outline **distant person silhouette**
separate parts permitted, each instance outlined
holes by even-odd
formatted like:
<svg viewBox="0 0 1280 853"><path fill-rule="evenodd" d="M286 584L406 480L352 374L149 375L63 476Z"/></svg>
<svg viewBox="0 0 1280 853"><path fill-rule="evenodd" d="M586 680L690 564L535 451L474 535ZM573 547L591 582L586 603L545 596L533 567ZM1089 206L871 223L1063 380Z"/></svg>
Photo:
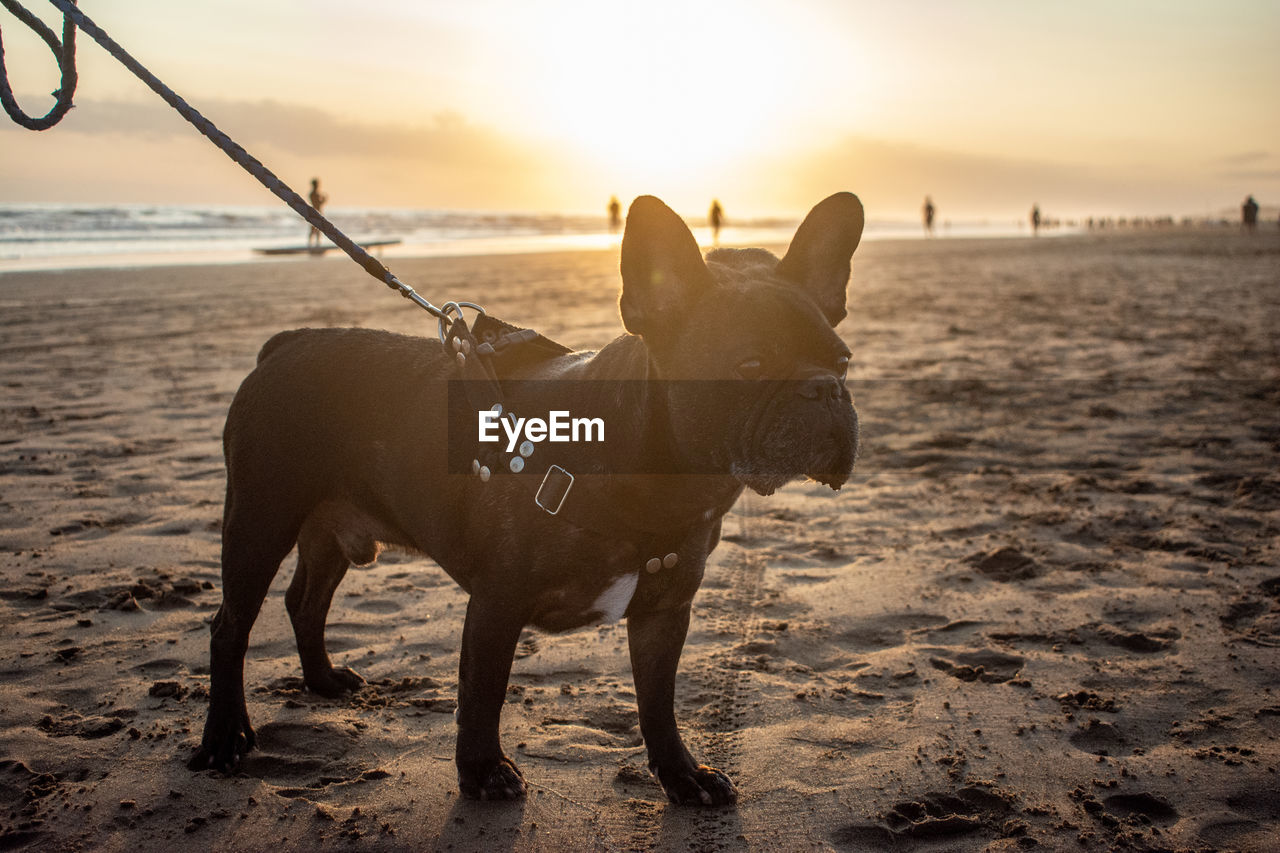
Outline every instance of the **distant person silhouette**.
<svg viewBox="0 0 1280 853"><path fill-rule="evenodd" d="M1248 232L1252 232L1256 230L1259 209L1259 205L1250 194L1242 205L1242 220L1244 227Z"/></svg>
<svg viewBox="0 0 1280 853"><path fill-rule="evenodd" d="M1030 219L1033 230L1033 236L1037 236L1041 221L1041 214L1038 205L1033 205L1030 216Z"/></svg>
<svg viewBox="0 0 1280 853"><path fill-rule="evenodd" d="M611 233L616 233L621 226L622 222L620 202L616 196L612 196L608 204L609 229Z"/></svg>
<svg viewBox="0 0 1280 853"><path fill-rule="evenodd" d="M930 196L926 196L923 208L923 218L924 228L926 236L933 236L933 226L935 214L935 208Z"/></svg>
<svg viewBox="0 0 1280 853"><path fill-rule="evenodd" d="M318 178L311 179L311 186L309 196L309 201L312 207L319 213L328 200L328 196L320 191ZM321 245L321 232L313 226L308 235L308 248L311 248L313 243L315 248L319 249Z"/></svg>
<svg viewBox="0 0 1280 853"><path fill-rule="evenodd" d="M724 216L722 207L718 199L713 199L709 214L709 222L712 232L713 242L718 245L719 239L719 233L723 223Z"/></svg>

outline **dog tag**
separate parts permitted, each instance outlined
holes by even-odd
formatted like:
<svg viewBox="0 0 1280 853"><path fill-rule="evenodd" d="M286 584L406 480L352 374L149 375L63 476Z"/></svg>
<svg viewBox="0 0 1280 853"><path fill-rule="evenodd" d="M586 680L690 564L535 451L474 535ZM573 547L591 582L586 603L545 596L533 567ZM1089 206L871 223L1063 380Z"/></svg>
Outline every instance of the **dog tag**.
<svg viewBox="0 0 1280 853"><path fill-rule="evenodd" d="M490 469L486 466L481 466L478 473L481 481L486 483L490 480L491 474Z"/></svg>
<svg viewBox="0 0 1280 853"><path fill-rule="evenodd" d="M524 459L519 456L514 456L509 463L509 467L512 473L520 473L523 469L525 465Z"/></svg>
<svg viewBox="0 0 1280 853"><path fill-rule="evenodd" d="M479 475L481 467L481 465L478 459L473 459L472 463L471 468L473 475Z"/></svg>
<svg viewBox="0 0 1280 853"><path fill-rule="evenodd" d="M656 573L663 567L663 561L656 557L652 557L646 563L645 568L648 573Z"/></svg>
<svg viewBox="0 0 1280 853"><path fill-rule="evenodd" d="M503 408L500 403L496 403L491 406L490 410L500 416L503 412Z"/></svg>
<svg viewBox="0 0 1280 853"><path fill-rule="evenodd" d="M525 440L520 445L518 449L520 456L527 458L534 452L534 446L531 441Z"/></svg>
<svg viewBox="0 0 1280 853"><path fill-rule="evenodd" d="M466 358L465 354L459 351L456 355L456 360L459 367L464 367L466 362Z"/></svg>
<svg viewBox="0 0 1280 853"><path fill-rule="evenodd" d="M674 553L669 553L663 558L662 563L663 567L670 568L674 567L678 561L678 554Z"/></svg>
<svg viewBox="0 0 1280 853"><path fill-rule="evenodd" d="M547 470L535 496L535 503L551 515L558 514L575 480L572 474L558 465L553 464Z"/></svg>

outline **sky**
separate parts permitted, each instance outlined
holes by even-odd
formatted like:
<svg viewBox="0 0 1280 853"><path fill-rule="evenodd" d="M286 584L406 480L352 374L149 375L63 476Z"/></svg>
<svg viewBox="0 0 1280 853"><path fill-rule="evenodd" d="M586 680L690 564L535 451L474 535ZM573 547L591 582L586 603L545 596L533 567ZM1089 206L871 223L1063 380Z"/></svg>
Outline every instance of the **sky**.
<svg viewBox="0 0 1280 853"><path fill-rule="evenodd" d="M689 0L468 0L216 0L81 0L79 7L149 69L299 191L318 175L334 206L601 212L610 196L658 195L681 212L697 216L719 197L730 216L794 215L839 189L859 193L871 219L915 219L929 194L942 221L1021 220L1035 203L1050 217L1204 215L1236 210L1248 193L1266 205L1280 204L1280 3L1273 0L1074 0L1068 4L1017 0L735 0L728 2ZM38 133L0 122L0 202L270 204L274 199L85 35L79 35L77 106L57 128ZM27 113L43 115L58 84L52 55L2 8L0 24L11 83ZM47 0L23 0L50 24L59 19Z"/></svg>

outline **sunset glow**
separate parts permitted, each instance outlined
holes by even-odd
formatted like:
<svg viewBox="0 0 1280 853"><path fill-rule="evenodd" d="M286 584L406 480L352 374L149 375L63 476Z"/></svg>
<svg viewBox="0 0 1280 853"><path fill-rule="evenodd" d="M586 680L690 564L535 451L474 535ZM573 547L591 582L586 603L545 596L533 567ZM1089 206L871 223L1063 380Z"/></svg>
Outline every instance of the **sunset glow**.
<svg viewBox="0 0 1280 853"><path fill-rule="evenodd" d="M702 211L712 196L726 197L735 212L792 213L835 188L856 189L876 216L914 217L924 194L934 193L946 217L1020 216L1034 199L1064 213L1206 214L1236 205L1246 193L1280 199L1280 123L1268 89L1279 76L1280 7L1268 2L1024 4L991 0L890 6L829 0L635 4L562 0L538 4L369 2L357 9L339 2L108 3L86 0L81 7L154 71L285 177L298 182L321 173L343 204L594 211L611 195L660 194L681 210ZM78 107L58 129L42 134L1 127L0 197L12 201L154 201L267 203L261 194L91 41L81 38ZM4 12L0 15L11 78L28 112L43 112L56 79L48 52ZM51 23L49 7L30 2Z"/></svg>

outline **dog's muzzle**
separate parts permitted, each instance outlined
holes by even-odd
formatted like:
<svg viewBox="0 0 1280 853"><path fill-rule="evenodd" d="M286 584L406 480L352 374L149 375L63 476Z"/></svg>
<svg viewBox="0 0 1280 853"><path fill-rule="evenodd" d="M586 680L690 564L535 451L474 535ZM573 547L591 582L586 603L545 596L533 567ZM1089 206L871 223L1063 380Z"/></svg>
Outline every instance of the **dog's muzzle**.
<svg viewBox="0 0 1280 853"><path fill-rule="evenodd" d="M749 430L731 467L732 473L745 485L762 494L769 494L790 480L807 477L838 490L852 473L859 445L859 423L849 393L839 378L829 374L822 374L789 384L772 395Z"/></svg>

